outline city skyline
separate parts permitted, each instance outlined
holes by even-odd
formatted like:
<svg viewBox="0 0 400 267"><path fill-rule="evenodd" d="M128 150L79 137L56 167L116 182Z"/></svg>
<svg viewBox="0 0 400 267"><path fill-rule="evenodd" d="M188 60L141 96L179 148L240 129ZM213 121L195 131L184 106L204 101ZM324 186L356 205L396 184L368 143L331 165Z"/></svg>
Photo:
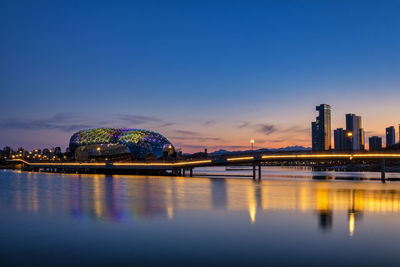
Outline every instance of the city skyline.
<svg viewBox="0 0 400 267"><path fill-rule="evenodd" d="M400 258L396 245L400 240L398 222L400 218L400 36L400 1L296 0L133 0L0 0L0 217L0 258L3 266L281 266L397 266Z"/></svg>
<svg viewBox="0 0 400 267"><path fill-rule="evenodd" d="M386 0L384 5L374 1L354 2L322 2L297 3L290 1L271 3L233 3L229 1L193 3L174 1L167 4L145 2L109 4L101 1L94 6L91 2L68 3L2 1L0 5L0 32L4 39L0 44L0 60L2 103L0 107L0 146L24 147L28 149L61 146L64 150L71 134L83 128L108 127L146 128L160 132L184 152L211 151L220 149L243 150L250 148L250 140L255 139L255 148L275 148L298 145L311 147L310 121L315 117L314 106L328 102L332 108L332 129L343 128L345 124L345 114L353 113L362 117L367 141L370 136L385 137L385 128L400 124L397 100L400 96L400 56L398 49L400 42L398 9L399 3Z"/></svg>
<svg viewBox="0 0 400 267"><path fill-rule="evenodd" d="M312 125L316 124L322 118L327 121L326 123L322 122L323 125L316 126L321 127L328 131L327 137L324 137L325 134L323 129L320 133L313 133L314 129L311 129L315 126L309 128L309 135L311 146L307 146L296 144L286 146L291 147L302 146L316 151L337 150L370 150L370 143L369 139L379 138L384 141L385 147L388 145L394 145L400 142L400 138L397 139L396 126L389 126L385 128L385 133L382 135L370 135L366 137L366 132L372 132L370 131L366 131L362 126L362 117L352 113L345 114L345 128L341 127L333 129L331 125L331 118L332 114L330 105L326 104L321 104L316 107L318 114L315 122L312 120ZM7 144L1 147L10 147L11 149L22 148L28 151L30 150L47 148L51 149L64 146L57 144L42 147L35 145L28 147L18 144L14 146ZM255 140L253 139L248 141L249 143L254 142L248 146L227 146L217 145L211 152L231 147L233 151L236 150L248 150L254 147ZM205 145L203 146L198 146L188 153L198 152L205 148L207 150L211 148ZM191 135L190 131L175 130L176 133ZM286 147L263 147L259 146L254 149L262 149L269 148L273 149ZM131 117L137 120L145 120L145 117ZM317 143L315 149L312 144L315 138ZM221 139L212 137L208 139L216 141ZM186 137L175 137L173 138L186 140ZM399 123L398 134L400 137L400 125ZM137 128L128 128L124 127L123 129L128 130ZM353 136L354 132L358 132L358 135ZM202 137L196 136L193 139L201 138ZM180 152L182 147L177 147ZM73 137L69 137L67 143ZM95 128L84 128L89 130ZM390 130L390 138L388 132L389 128ZM390 139L389 144L387 144L389 137ZM59 129L64 129L61 125ZM318 141L321 137L323 141ZM349 143L349 138L351 138L351 142ZM297 131L294 127L292 130ZM66 126L64 130L66 130L68 126ZM184 151L182 152L186 153L189 151ZM374 146L373 150L377 148ZM179 141L177 144L181 144ZM357 127L357 129L352 128Z"/></svg>

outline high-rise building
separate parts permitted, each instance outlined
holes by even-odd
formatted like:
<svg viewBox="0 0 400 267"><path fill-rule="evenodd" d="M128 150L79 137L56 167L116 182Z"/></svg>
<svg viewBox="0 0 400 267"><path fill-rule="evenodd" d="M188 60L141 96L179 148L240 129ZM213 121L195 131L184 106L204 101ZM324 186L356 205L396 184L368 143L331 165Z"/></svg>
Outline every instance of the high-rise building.
<svg viewBox="0 0 400 267"><path fill-rule="evenodd" d="M389 126L391 127L386 128L386 147L388 147L394 145L396 143L395 140L395 130L394 126Z"/></svg>
<svg viewBox="0 0 400 267"><path fill-rule="evenodd" d="M357 116L354 114L346 114L346 148L349 150L363 150L365 147L365 135L364 130L362 127L362 121L361 116Z"/></svg>
<svg viewBox="0 0 400 267"><path fill-rule="evenodd" d="M360 144L361 142L360 148L361 150L365 150L365 132L363 128L360 128L360 133L359 131L360 137ZM361 119L360 120L361 122Z"/></svg>
<svg viewBox="0 0 400 267"><path fill-rule="evenodd" d="M373 136L369 138L369 150L371 151L375 150L379 150L382 149L382 138L377 136Z"/></svg>
<svg viewBox="0 0 400 267"><path fill-rule="evenodd" d="M334 148L335 150L340 151L346 150L346 132L343 128L339 128L335 130L334 131Z"/></svg>
<svg viewBox="0 0 400 267"><path fill-rule="evenodd" d="M331 109L330 105L324 104L320 104L322 105L315 107L319 114L316 118L316 122L312 122L312 151L323 151L331 149Z"/></svg>
<svg viewBox="0 0 400 267"><path fill-rule="evenodd" d="M11 157L13 153L13 150L9 147L7 146L3 148L3 156L7 158L11 158Z"/></svg>

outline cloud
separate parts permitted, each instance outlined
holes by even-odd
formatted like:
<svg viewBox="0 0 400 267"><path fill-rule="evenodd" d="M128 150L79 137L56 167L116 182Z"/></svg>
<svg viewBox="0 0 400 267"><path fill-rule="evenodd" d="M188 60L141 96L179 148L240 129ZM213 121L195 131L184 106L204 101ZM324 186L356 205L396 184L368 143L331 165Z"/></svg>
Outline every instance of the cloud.
<svg viewBox="0 0 400 267"><path fill-rule="evenodd" d="M246 121L239 121L237 125L237 128L242 129L240 128L244 128L250 125L250 123Z"/></svg>
<svg viewBox="0 0 400 267"><path fill-rule="evenodd" d="M207 126L215 123L217 122L214 120L209 120L205 122L204 121L203 126Z"/></svg>
<svg viewBox="0 0 400 267"><path fill-rule="evenodd" d="M117 119L133 124L138 125L138 124L142 124L150 122L161 122L162 120L158 118L154 117L145 116L137 115L123 114L119 114L115 116L117 117Z"/></svg>
<svg viewBox="0 0 400 267"><path fill-rule="evenodd" d="M267 135L269 135L277 130L275 126L271 124L258 124L254 126L255 130L260 133Z"/></svg>
<svg viewBox="0 0 400 267"><path fill-rule="evenodd" d="M93 125L89 124L78 123L76 124L67 124L59 122L56 122L51 119L49 120L36 120L28 121L18 120L14 119L14 120L9 119L2 122L0 122L0 128L16 129L25 130L35 130L46 129L50 130L71 131L81 129L94 127Z"/></svg>
<svg viewBox="0 0 400 267"><path fill-rule="evenodd" d="M207 146L197 145L188 145L181 143L175 143L174 146L179 149L193 149L204 150L202 149L207 148ZM184 150L183 152L185 152Z"/></svg>
<svg viewBox="0 0 400 267"><path fill-rule="evenodd" d="M272 139L274 140L269 140L266 142L263 143L279 143L287 141L286 139Z"/></svg>
<svg viewBox="0 0 400 267"><path fill-rule="evenodd" d="M198 133L192 131L182 130L175 130L174 132L178 134L187 135L191 135L195 136L193 135L198 135Z"/></svg>
<svg viewBox="0 0 400 267"><path fill-rule="evenodd" d="M224 140L218 137L210 137L204 136L200 133L192 131L184 130L176 130L173 132L177 134L177 136L170 136L169 139L182 140L189 141L194 142L192 141L205 142L214 141L221 142Z"/></svg>
<svg viewBox="0 0 400 267"><path fill-rule="evenodd" d="M293 134L302 133L310 133L311 129L306 127L296 126L292 126L290 127L277 130L281 133L295 133Z"/></svg>
<svg viewBox="0 0 400 267"><path fill-rule="evenodd" d="M13 129L30 130L46 129L51 130L70 131L78 129L94 127L94 124L88 123L82 120L83 116L75 113L58 113L51 117L46 119L26 119L10 118L0 121L0 127L3 128Z"/></svg>
<svg viewBox="0 0 400 267"><path fill-rule="evenodd" d="M184 149L183 153L186 149L191 150L196 150L201 151L205 148L207 148L209 152L210 151L214 151L222 149L227 150L231 150L229 151L236 150L250 150L250 147L248 146L235 146L223 145L219 146L207 145L189 145L182 143L175 143L175 147ZM193 151L191 152L195 152L197 151Z"/></svg>
<svg viewBox="0 0 400 267"><path fill-rule="evenodd" d="M159 126L162 127L167 127L177 124L173 122L168 122L170 123L165 123Z"/></svg>
<svg viewBox="0 0 400 267"><path fill-rule="evenodd" d="M257 139L256 138L255 143L260 144L266 143L270 141L266 140Z"/></svg>
<svg viewBox="0 0 400 267"><path fill-rule="evenodd" d="M56 114L51 118L55 121L68 121L73 120L80 119L85 116L83 115L78 113L68 112L66 113L58 113Z"/></svg>
<svg viewBox="0 0 400 267"><path fill-rule="evenodd" d="M84 114L74 113L58 113L50 117L37 119L33 118L29 119L13 118L7 118L0 121L0 128L8 129L27 130L55 130L67 132L76 131L82 129L101 127L134 127L137 125L148 123L163 123L164 127L175 124L173 123L166 122L159 118L139 115L123 114L114 115L110 118L103 118L99 120L90 117Z"/></svg>
<svg viewBox="0 0 400 267"><path fill-rule="evenodd" d="M210 137L192 136L171 136L173 137L169 137L169 139L174 140L183 140L198 141L202 142L213 141L223 141L223 139L216 137Z"/></svg>
<svg viewBox="0 0 400 267"><path fill-rule="evenodd" d="M237 128L241 129L242 128L251 128L255 130L255 132L260 133L265 135L269 135L276 132L281 134L286 133L296 134L303 133L308 133L310 132L310 128L303 127L299 126L292 126L285 128L276 126L276 125L268 123L251 124L250 122L244 121L239 121L237 125Z"/></svg>

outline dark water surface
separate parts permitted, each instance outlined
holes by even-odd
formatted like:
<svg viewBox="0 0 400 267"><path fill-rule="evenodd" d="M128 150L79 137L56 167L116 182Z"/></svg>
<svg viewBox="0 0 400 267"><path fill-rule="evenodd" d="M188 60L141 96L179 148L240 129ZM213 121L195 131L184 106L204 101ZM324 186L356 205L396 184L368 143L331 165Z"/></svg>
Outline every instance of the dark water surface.
<svg viewBox="0 0 400 267"><path fill-rule="evenodd" d="M376 181L330 181L306 179L265 179L260 182L249 179L219 178L198 178L54 174L18 172L0 170L0 266L55 265L239 265L289 264L294 265L400 265L400 182L380 183ZM285 177L291 174L286 171Z"/></svg>

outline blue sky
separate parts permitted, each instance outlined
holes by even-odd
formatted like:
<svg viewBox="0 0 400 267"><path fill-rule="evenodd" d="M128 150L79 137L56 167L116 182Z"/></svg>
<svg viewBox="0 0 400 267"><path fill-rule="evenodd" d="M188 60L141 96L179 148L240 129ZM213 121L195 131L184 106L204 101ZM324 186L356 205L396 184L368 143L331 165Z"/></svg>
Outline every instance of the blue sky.
<svg viewBox="0 0 400 267"><path fill-rule="evenodd" d="M362 116L367 135L383 135L385 126L400 124L398 101L400 77L400 2L392 1L1 1L0 6L0 86L1 94L0 117L0 146L49 147L57 145L67 146L70 135L82 127L118 127L149 128L163 133L178 147L191 152L207 147L211 150L222 148L246 148L250 139L256 139L256 147L278 147L290 145L310 145L309 122L315 118L315 105L328 102L333 108L333 127L344 127L344 113L356 113Z"/></svg>

